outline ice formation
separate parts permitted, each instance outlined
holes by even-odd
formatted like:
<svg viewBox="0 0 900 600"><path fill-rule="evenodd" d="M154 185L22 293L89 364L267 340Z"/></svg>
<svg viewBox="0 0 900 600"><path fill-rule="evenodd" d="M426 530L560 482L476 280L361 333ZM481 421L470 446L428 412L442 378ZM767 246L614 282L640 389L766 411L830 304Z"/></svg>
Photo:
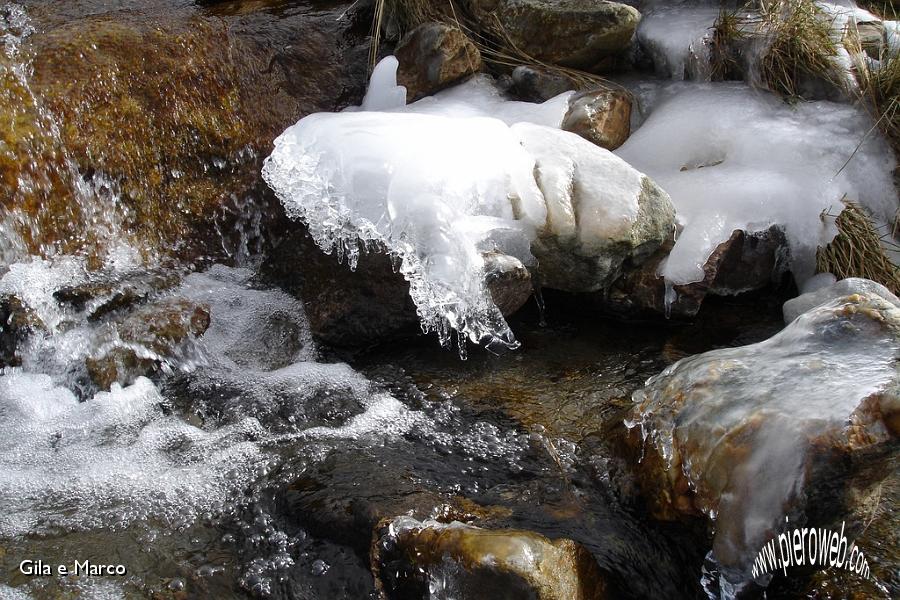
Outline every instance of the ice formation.
<svg viewBox="0 0 900 600"><path fill-rule="evenodd" d="M479 78L408 106L398 107L400 95L395 82L396 60L389 56L377 66L362 108L381 107L390 111L349 110L342 113L309 115L280 135L262 173L281 199L288 213L306 222L313 237L325 251L346 255L353 266L360 242L380 244L398 260L425 329L438 331L444 344L453 329L459 334L462 353L466 337L475 343L518 345L484 285L482 252L496 250L515 257L526 265L534 264L529 245L539 235L558 236L577 245L580 252L589 254L615 238L634 220L646 179L612 154L558 128L567 108L568 92L541 104L506 101L487 79Z"/></svg>
<svg viewBox="0 0 900 600"><path fill-rule="evenodd" d="M675 80L691 79L699 81L709 80L711 73L710 48L712 29L721 11L720 7L680 5L671 7L653 8L643 16L639 24L636 34L638 40L651 58L658 73Z"/></svg>
<svg viewBox="0 0 900 600"><path fill-rule="evenodd" d="M879 135L865 135L873 128L868 116L850 105L821 101L788 105L771 95L737 83L677 84L643 91L644 97L654 99L646 121L616 153L660 184L671 196L679 223L683 229L661 272L670 283L681 284L702 280L705 260L736 229L759 231L777 223L784 227L792 251L794 272L800 282L813 274L815 248L830 241L836 232L832 224L819 218L823 211L839 212L844 196L871 209L877 218L887 220L898 207L890 174L894 165L891 150Z"/></svg>
<svg viewBox="0 0 900 600"><path fill-rule="evenodd" d="M686 490L677 479L686 477L694 507L705 511L716 524L713 552L731 582L748 581L750 560L783 520L785 510L794 505L805 484L812 459L833 449L853 448L891 438L883 423L897 407L897 396L889 391L896 383L900 343L897 336L898 307L874 293L857 296L843 296L807 311L774 337L755 345L713 351L683 359L649 380L645 388L634 393L636 413L629 426L640 428L646 445L654 448L667 464L669 482L675 489Z"/></svg>

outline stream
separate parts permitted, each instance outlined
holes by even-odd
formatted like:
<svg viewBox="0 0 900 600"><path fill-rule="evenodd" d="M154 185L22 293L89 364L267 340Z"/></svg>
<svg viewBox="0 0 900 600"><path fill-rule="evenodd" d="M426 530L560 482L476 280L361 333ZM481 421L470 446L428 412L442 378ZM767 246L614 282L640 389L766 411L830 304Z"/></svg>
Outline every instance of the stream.
<svg viewBox="0 0 900 600"><path fill-rule="evenodd" d="M552 598L490 582L474 596L459 592L454 567L417 571L397 561L392 519L403 516L521 531L574 541L594 558L608 598L727 598L710 555L715 528L701 515L661 520L640 488L644 448L635 448L630 427L635 393L667 367L699 353L759 343L783 330L782 303L799 291L789 277L745 294L711 295L688 320L612 314L582 290L536 292L514 315L501 315L480 282L451 287L478 268L457 265L439 214L425 239L371 233L394 253L377 271L364 251L358 274L314 247L365 237L346 222L309 217L308 197L284 199L304 165L264 163L276 138L306 116L362 106L368 76L369 8L338 0L145 0L22 0L0 3L0 308L7 325L0 338L0 600L27 598L264 598L305 599L424 598ZM666 278L665 311L695 278L721 237L761 221L753 181L775 205L791 193L804 208L777 214L803 224L788 232L797 274L814 268L803 256L824 235L809 225L821 213L821 196L858 188L873 205L892 207L889 149L878 139L860 146L858 161L820 187L817 178L857 144L848 134L867 122L845 104L824 101L793 111L737 82L703 82L708 72L676 54L703 34L717 9L702 8L696 19L659 12L637 34L665 64L618 80L644 103L631 140L616 153L663 184L680 211L693 217L659 274ZM891 598L900 590L897 514L900 489L895 452L879 494L884 507L864 541L876 575L861 593ZM435 102L400 106L413 120L408 132L385 120L379 135L425 135L429 113L509 110L509 121L553 119L553 103L534 118L478 81ZM841 579L804 574L745 591L750 598L845 597ZM382 189L361 143L346 161L359 169L357 188ZM699 213L726 190L734 211L710 225ZM311 255L277 253L306 231L296 215L312 222ZM376 280L360 300L339 283L371 268ZM513 255L529 232L499 225L498 246ZM699 106L720 117L667 130L687 108ZM84 572L58 576L58 565L122 565L120 573ZM476 168L505 147L486 144L458 164ZM376 311L402 276L413 285L399 288L399 307ZM417 179L439 179L446 171L422 169L403 182L415 197ZM765 124L725 139L718 133L747 119ZM355 328L374 335L345 345ZM759 140L762 130L778 145L771 153ZM480 222L465 229L465 241L482 233ZM445 198L465 187L447 179ZM503 172L485 188L506 185ZM313 142L329 144L325 128ZM666 44L666 22L676 30Z"/></svg>

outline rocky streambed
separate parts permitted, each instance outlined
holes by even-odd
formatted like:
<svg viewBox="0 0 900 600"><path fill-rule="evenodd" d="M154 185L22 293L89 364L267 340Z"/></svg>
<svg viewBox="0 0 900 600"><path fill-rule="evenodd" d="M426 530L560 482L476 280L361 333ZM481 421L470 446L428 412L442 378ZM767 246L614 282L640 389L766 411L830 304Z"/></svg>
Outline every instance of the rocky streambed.
<svg viewBox="0 0 900 600"><path fill-rule="evenodd" d="M463 3L191 0L22 2L0 8L0 598L540 598L893 598L900 592L898 477L900 311L889 221L898 209L891 144L854 91L897 60L897 22L850 4L785 3L773 22L770 4L469 0ZM781 540L796 528L836 531L848 539L865 570L791 557L791 566L759 562L767 543L783 559ZM811 72L798 54L796 78L773 80L773 52L784 52L781 26L811 17L825 39L823 69ZM372 24L380 13L379 44L371 58Z"/></svg>

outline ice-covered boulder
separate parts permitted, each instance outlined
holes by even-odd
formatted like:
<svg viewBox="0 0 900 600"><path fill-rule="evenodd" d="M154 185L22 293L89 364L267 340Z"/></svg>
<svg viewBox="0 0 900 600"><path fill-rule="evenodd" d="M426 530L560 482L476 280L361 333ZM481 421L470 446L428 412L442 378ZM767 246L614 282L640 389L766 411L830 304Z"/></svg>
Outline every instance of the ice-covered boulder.
<svg viewBox="0 0 900 600"><path fill-rule="evenodd" d="M634 393L635 408L627 423L642 454L640 466L645 491L660 516L705 515L714 525L713 555L727 583L736 585L749 580L749 568L756 553L785 523L786 514L796 524L804 510L804 501L827 481L840 480L855 463L852 458L876 448L890 448L900 433L900 308L876 294L864 293L840 297L804 313L771 339L749 346L716 350L681 360L649 380L644 388ZM840 498L830 493L837 510Z"/></svg>
<svg viewBox="0 0 900 600"><path fill-rule="evenodd" d="M599 0L465 0L465 5L481 27L490 31L496 30L498 22L503 32L515 46L535 58L544 62L589 70L596 67L603 59L623 50L628 46L640 18L640 13L634 8L625 4Z"/></svg>
<svg viewBox="0 0 900 600"><path fill-rule="evenodd" d="M314 240L326 252L334 251L355 267L361 245L387 252L395 259L425 329L439 332L442 342L449 343L452 330L476 343L518 345L487 289L484 253L499 252L535 270L547 286L578 291L603 289L616 278L626 261L637 263L653 253L671 233L675 215L667 195L648 178L615 155L559 127L568 108L568 93L541 104L507 101L488 79L475 77L464 84L405 107L403 88L395 84L396 60L390 56L377 66L361 110L309 115L279 136L262 172L282 202L289 216L305 221Z"/></svg>
<svg viewBox="0 0 900 600"><path fill-rule="evenodd" d="M891 176L895 163L886 141L872 132L871 118L854 106L823 101L788 104L771 95L738 83L701 84L669 83L635 90L649 116L616 153L657 182L670 194L682 229L672 250L659 271L672 286L703 281L704 267L712 253L736 231L759 232L776 225L783 230L791 256L789 267L800 284L814 273L816 248L825 245L838 233L832 221L821 219L822 213L839 206L844 196L866 207L880 223L892 218L899 205Z"/></svg>
<svg viewBox="0 0 900 600"><path fill-rule="evenodd" d="M900 308L900 300L884 286L871 280L860 278L845 278L830 285L804 293L785 302L783 306L784 323L789 324L802 314L816 307L827 303L839 298L855 294L874 294Z"/></svg>

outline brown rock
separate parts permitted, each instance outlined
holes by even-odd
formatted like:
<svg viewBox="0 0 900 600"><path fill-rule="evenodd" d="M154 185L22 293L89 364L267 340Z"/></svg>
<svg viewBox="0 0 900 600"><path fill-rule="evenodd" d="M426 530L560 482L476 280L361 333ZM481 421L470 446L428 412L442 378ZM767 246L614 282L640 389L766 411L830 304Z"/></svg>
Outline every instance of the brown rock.
<svg viewBox="0 0 900 600"><path fill-rule="evenodd" d="M374 548L377 586L391 595L399 595L420 585L423 573L437 572L459 599L490 598L505 599L532 597L541 600L599 600L607 597L605 582L594 558L584 547L569 539L552 540L531 531L508 529L484 529L456 522L444 524L433 521L420 522L408 517L400 517L391 522ZM408 562L409 580L395 575L404 571L397 563Z"/></svg>
<svg viewBox="0 0 900 600"><path fill-rule="evenodd" d="M398 84L406 87L408 102L432 94L457 82L481 69L482 61L480 51L460 29L441 23L424 23L407 34L399 43L395 51L395 55L399 62L397 77Z"/></svg>
<svg viewBox="0 0 900 600"><path fill-rule="evenodd" d="M523 100L531 102L543 102L564 92L579 89L579 84L572 78L562 73L538 67L528 66L519 66L512 71L512 78L514 86L513 90L517 96Z"/></svg>
<svg viewBox="0 0 900 600"><path fill-rule="evenodd" d="M484 254L487 287L495 304L504 316L509 316L516 312L533 295L533 285L530 272L519 260L511 256L494 252Z"/></svg>
<svg viewBox="0 0 900 600"><path fill-rule="evenodd" d="M615 2L588 0L466 0L470 13L481 27L488 31L496 31L498 21L503 33L516 47L540 61L564 66L590 70L612 55L622 51L628 46L640 19L640 13L633 7Z"/></svg>
<svg viewBox="0 0 900 600"><path fill-rule="evenodd" d="M119 342L101 355L86 358L86 366L91 380L102 389L108 389L113 383L128 384L139 376L150 374L162 365L165 360L177 356L189 340L203 334L209 326L210 316L208 307L182 298L171 298L146 306L129 315L115 327Z"/></svg>
<svg viewBox="0 0 900 600"><path fill-rule="evenodd" d="M630 93L619 90L597 90L580 93L570 98L568 111L563 120L561 129L575 133L599 146L613 151L623 144L630 134L630 126L632 99Z"/></svg>

